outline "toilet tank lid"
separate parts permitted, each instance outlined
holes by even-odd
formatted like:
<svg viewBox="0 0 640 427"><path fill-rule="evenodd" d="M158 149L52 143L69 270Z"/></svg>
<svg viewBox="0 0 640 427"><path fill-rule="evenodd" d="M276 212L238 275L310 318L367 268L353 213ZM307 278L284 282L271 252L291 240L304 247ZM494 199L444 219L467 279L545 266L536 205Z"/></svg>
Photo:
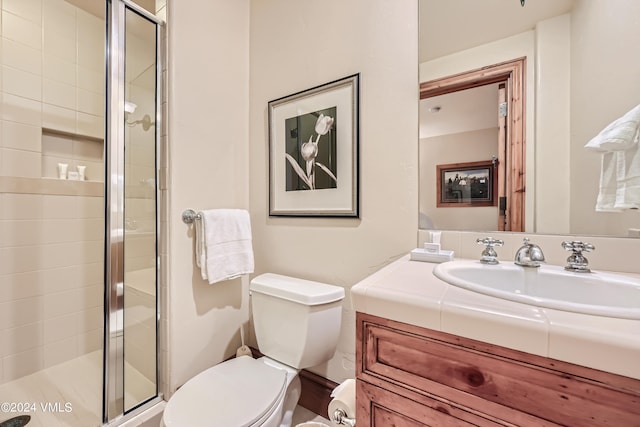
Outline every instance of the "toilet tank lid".
<svg viewBox="0 0 640 427"><path fill-rule="evenodd" d="M345 293L344 288L338 286L281 275L272 273L265 273L254 278L251 282L249 291L265 294L310 306L330 303L344 299Z"/></svg>

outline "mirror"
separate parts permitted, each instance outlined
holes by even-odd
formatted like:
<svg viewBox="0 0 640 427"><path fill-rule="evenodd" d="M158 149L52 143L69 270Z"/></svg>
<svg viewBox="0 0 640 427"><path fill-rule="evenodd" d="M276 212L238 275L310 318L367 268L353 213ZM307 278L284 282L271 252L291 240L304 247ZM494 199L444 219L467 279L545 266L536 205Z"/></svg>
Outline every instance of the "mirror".
<svg viewBox="0 0 640 427"><path fill-rule="evenodd" d="M640 14L640 2L633 0L528 0L522 8L519 0L455 0L444 2L437 0L420 0L420 80L421 84L521 58L525 59L522 115L512 117L513 123L522 120L524 153L521 187L516 186L512 192L523 194L523 230L529 233L622 236L637 236L640 231L640 211L631 209L614 212L596 212L596 201L599 194L602 154L583 147L607 126L640 103L640 57L634 54L640 41L640 28L635 20ZM500 134L498 123L498 97L495 86L483 86L421 99L420 105L420 227L453 230L499 231L499 200L492 206L437 207L437 166L491 160L492 156L501 157L495 135ZM512 166L508 157L501 163L508 171ZM636 166L640 171L640 156L636 156Z"/></svg>

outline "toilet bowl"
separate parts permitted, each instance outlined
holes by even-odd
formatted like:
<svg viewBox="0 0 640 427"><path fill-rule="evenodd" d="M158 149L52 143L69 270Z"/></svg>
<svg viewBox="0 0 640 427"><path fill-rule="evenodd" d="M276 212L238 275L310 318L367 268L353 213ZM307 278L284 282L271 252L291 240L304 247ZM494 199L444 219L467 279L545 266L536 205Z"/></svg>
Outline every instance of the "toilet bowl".
<svg viewBox="0 0 640 427"><path fill-rule="evenodd" d="M203 426L255 426L272 427L279 426L283 413L285 397L291 387L300 389L296 372L275 367L267 363L263 359L254 359L248 356L244 356L233 359L210 368L194 377L174 393L166 407L162 419L164 427L185 426L194 427Z"/></svg>
<svg viewBox="0 0 640 427"><path fill-rule="evenodd" d="M298 370L320 364L330 359L335 352L340 331L341 315L341 301L344 297L344 289L336 286L268 273L253 279L250 286L253 316L258 347L265 356L257 359L247 356L237 357L214 366L193 377L175 392L166 405L162 420L161 427L209 427L213 426L254 427L287 427L291 425L291 416L297 404L301 389Z"/></svg>

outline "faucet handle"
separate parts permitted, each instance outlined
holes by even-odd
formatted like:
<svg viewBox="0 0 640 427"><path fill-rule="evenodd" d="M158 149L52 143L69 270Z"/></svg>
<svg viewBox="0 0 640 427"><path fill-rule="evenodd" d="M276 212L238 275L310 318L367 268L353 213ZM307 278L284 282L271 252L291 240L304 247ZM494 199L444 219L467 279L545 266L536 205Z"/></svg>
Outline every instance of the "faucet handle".
<svg viewBox="0 0 640 427"><path fill-rule="evenodd" d="M504 241L500 239L495 239L491 237L487 237L483 238L477 238L476 243L486 246L481 255L480 262L486 264L498 264L497 255L496 251L494 249L495 246L504 246Z"/></svg>
<svg viewBox="0 0 640 427"><path fill-rule="evenodd" d="M586 252L590 252L596 248L593 245L587 242L577 241L563 241L561 245L564 249L568 251L572 251L576 253Z"/></svg>
<svg viewBox="0 0 640 427"><path fill-rule="evenodd" d="M476 240L477 244L482 244L488 247L498 246L502 246L504 245L504 241L500 239L495 239L491 237L486 237L484 238L479 238Z"/></svg>
<svg viewBox="0 0 640 427"><path fill-rule="evenodd" d="M576 272L588 272L592 271L588 267L588 259L581 254L584 252L590 252L596 249L591 243L579 241L563 241L561 245L566 251L572 251L572 254L567 259L567 264L564 268L569 271Z"/></svg>

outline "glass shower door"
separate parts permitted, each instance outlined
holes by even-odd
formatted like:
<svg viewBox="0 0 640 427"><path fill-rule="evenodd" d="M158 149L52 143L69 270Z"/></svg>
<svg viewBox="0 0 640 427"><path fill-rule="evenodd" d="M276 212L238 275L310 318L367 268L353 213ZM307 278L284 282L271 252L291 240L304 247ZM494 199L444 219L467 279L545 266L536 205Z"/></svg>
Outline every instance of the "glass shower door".
<svg viewBox="0 0 640 427"><path fill-rule="evenodd" d="M153 15L128 0L110 1L110 19L109 70L111 84L108 88L109 110L107 138L110 147L107 156L107 172L111 189L107 204L110 233L107 238L110 249L107 272L108 300L108 335L105 345L108 352L105 391L105 421L114 420L157 397L157 343L158 309L157 286L158 268L157 219L158 215L157 166L159 132L157 128L159 62L158 57L159 23Z"/></svg>
<svg viewBox="0 0 640 427"><path fill-rule="evenodd" d="M156 395L157 391L156 331L157 317L157 297L156 292L158 256L157 250L156 157L156 127L155 123L157 70L156 51L156 24L127 8L125 31L125 101L136 106L135 111L127 114L125 132L125 209L124 254L125 258L124 289L124 336L124 382L125 386L124 409L128 411Z"/></svg>

